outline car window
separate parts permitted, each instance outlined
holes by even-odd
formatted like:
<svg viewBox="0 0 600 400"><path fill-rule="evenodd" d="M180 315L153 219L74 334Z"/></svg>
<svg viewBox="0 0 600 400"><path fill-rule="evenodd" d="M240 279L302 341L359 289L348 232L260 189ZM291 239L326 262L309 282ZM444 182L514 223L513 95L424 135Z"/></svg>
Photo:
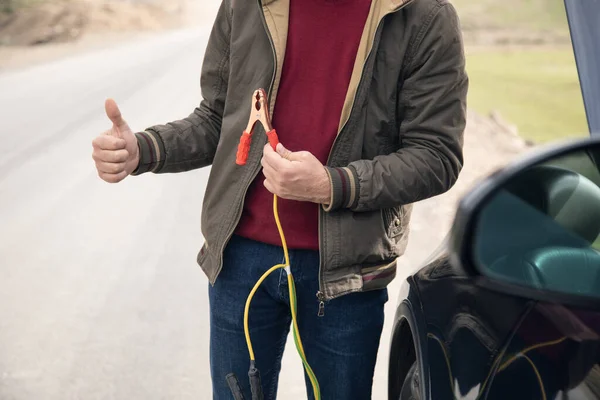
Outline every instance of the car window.
<svg viewBox="0 0 600 400"><path fill-rule="evenodd" d="M577 172L593 182L600 187L600 172L595 162L588 152L578 152L576 153L567 155L548 162L542 165L558 167Z"/></svg>
<svg viewBox="0 0 600 400"><path fill-rule="evenodd" d="M475 254L481 264L489 265L488 274L516 284L534 286L541 289L587 295L600 296L600 252L592 250L592 244L576 233L560 224L552 218L527 202L507 190L497 195L482 216L480 228L476 234L481 238L476 247ZM597 254L596 262L585 266L585 259Z"/></svg>
<svg viewBox="0 0 600 400"><path fill-rule="evenodd" d="M582 150L524 170L506 183L500 191L492 195L480 212L477 222L474 245L474 255L476 264L484 267L486 274L501 280L532 287L566 293L600 297L600 173L589 151Z"/></svg>
<svg viewBox="0 0 600 400"><path fill-rule="evenodd" d="M600 154L585 152L578 152L551 161L545 164L546 165L564 168L570 170L575 171L588 179L600 188L600 167L597 163L600 158ZM591 246L600 252L600 234L596 240L592 242Z"/></svg>

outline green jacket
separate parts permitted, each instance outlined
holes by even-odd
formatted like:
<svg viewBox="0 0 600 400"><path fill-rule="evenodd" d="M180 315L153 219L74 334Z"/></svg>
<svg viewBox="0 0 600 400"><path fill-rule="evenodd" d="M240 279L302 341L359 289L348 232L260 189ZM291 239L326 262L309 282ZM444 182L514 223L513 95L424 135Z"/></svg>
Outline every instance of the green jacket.
<svg viewBox="0 0 600 400"><path fill-rule="evenodd" d="M324 301L349 293L383 288L395 277L397 258L405 252L412 203L443 193L456 181L463 164L462 149L466 115L467 78L461 30L455 8L446 0L373 0L361 40L339 125L338 135L332 147L327 164L332 186L332 204L321 208L319 218L320 266L318 299ZM137 133L141 160L136 174L181 172L212 165L202 211L202 231L205 241L197 260L211 282L215 282L223 265L223 252L239 221L247 188L258 174L266 134L255 133L247 165L238 167L235 161L238 142L249 118L248 99L256 88L268 89L271 113L277 100L288 28L289 0L223 0L207 46L201 74L202 101L189 117Z"/></svg>

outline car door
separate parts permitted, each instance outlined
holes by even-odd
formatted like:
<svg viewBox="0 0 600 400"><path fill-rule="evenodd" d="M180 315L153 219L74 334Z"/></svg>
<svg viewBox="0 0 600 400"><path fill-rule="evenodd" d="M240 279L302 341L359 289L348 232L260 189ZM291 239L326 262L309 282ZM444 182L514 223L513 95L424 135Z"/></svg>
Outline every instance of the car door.
<svg viewBox="0 0 600 400"><path fill-rule="evenodd" d="M511 398L518 399L572 399L583 400L600 399L600 310L571 307L548 303L539 302L530 311L516 330L493 377L487 396L491 400ZM600 0L565 0L565 4L590 134L600 136Z"/></svg>
<svg viewBox="0 0 600 400"><path fill-rule="evenodd" d="M600 0L565 0L565 4L576 62L585 106L589 129L592 135L600 135Z"/></svg>

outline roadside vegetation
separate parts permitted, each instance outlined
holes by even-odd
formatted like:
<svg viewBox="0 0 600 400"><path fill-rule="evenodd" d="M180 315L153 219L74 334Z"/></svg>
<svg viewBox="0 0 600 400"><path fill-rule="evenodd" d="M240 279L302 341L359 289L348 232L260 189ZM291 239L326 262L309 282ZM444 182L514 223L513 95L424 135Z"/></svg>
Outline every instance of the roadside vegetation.
<svg viewBox="0 0 600 400"><path fill-rule="evenodd" d="M36 5L41 3L45 0L0 0L0 12L7 14L13 13L19 9Z"/></svg>
<svg viewBox="0 0 600 400"><path fill-rule="evenodd" d="M469 108L485 115L495 110L511 123L516 125L521 136L536 143L542 143L563 138L587 135L587 125L575 62L571 45L563 0L507 0L500 2L496 0L452 0L460 15L467 47L467 67L471 80L469 99Z"/></svg>
<svg viewBox="0 0 600 400"><path fill-rule="evenodd" d="M564 49L536 49L509 51L499 49L476 52L468 55L468 66L471 82L468 102L470 108L482 114L488 114L497 109L505 119L516 125L521 136L536 143L541 143L562 138L587 135L587 125L578 77L571 48Z"/></svg>

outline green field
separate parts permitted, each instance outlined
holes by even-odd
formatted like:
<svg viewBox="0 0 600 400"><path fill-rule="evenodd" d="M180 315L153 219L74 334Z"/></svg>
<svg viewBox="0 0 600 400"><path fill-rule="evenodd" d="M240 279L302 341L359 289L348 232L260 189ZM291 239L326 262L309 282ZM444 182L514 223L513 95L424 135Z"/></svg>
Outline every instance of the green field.
<svg viewBox="0 0 600 400"><path fill-rule="evenodd" d="M469 107L480 113L486 114L496 109L509 122L517 125L520 135L535 142L540 143L559 138L587 135L587 125L578 77L572 50L566 49L505 51L496 49L474 52L467 55L467 69L470 76Z"/></svg>
<svg viewBox="0 0 600 400"><path fill-rule="evenodd" d="M500 2L496 0L451 0L457 9L464 30L469 33L468 38L489 37L497 38L497 43L506 43L505 36L518 45L519 39L529 37L543 37L551 40L536 48L525 48L509 51L508 47L497 44L473 46L467 41L467 67L470 77L469 108L484 114L496 110L509 122L516 125L521 136L539 143L567 137L587 135L587 125L572 48L564 43L570 43L568 26L563 0L505 0Z"/></svg>
<svg viewBox="0 0 600 400"><path fill-rule="evenodd" d="M11 13L21 8L33 6L43 2L41 0L0 0L0 13Z"/></svg>

